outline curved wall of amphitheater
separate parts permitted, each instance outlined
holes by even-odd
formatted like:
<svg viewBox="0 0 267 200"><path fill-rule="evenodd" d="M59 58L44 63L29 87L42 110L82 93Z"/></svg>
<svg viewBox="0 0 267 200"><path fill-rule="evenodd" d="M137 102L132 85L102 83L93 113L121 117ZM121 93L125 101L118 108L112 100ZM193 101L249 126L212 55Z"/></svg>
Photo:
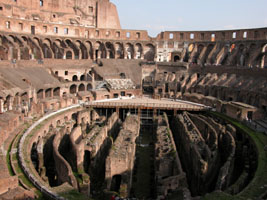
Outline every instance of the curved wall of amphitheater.
<svg viewBox="0 0 267 200"><path fill-rule="evenodd" d="M267 140L267 28L211 31L168 31L159 33L156 37L150 37L146 30L129 30L121 29L116 6L107 0L73 1L40 1L30 6L26 0L8 2L4 1L0 3L0 163L0 198L5 199L37 198L36 188L45 196L54 199L109 199L115 193L124 198L151 199L167 199L235 198L266 199L267 164L265 160ZM36 123L50 115L41 124ZM31 130L31 124L36 127Z"/></svg>

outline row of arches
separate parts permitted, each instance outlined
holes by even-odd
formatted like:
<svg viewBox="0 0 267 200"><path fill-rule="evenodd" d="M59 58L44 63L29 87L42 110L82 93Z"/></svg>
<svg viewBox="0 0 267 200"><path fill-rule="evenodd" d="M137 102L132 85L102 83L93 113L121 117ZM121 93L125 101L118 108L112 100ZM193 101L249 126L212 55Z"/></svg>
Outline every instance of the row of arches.
<svg viewBox="0 0 267 200"><path fill-rule="evenodd" d="M24 113L30 110L33 103L39 103L37 102L44 100L42 99L54 98L65 97L68 93L71 94L76 94L77 92L90 91L92 90L92 84L90 83L81 83L79 84L73 84L69 85L68 90L64 89L60 87L50 88L44 89L40 89L36 91L36 95L32 93L34 93L34 91L27 91L20 93L19 92L14 95L10 94L9 93L6 97L0 96L0 113L2 113L13 110L20 111Z"/></svg>
<svg viewBox="0 0 267 200"><path fill-rule="evenodd" d="M156 49L154 44L149 42L145 43L136 42L136 43L124 41L125 42L98 41L84 40L84 41L76 39L59 39L45 38L43 39L35 37L14 35L0 35L0 58L3 60L7 60L16 59L20 60L41 59L92 59L94 60L102 58L105 59L144 59L150 61L154 61L156 53Z"/></svg>
<svg viewBox="0 0 267 200"><path fill-rule="evenodd" d="M71 85L69 90L70 94L74 94L78 92L89 91L93 90L92 89L92 84L90 83L86 84L82 83L79 85L73 84Z"/></svg>
<svg viewBox="0 0 267 200"><path fill-rule="evenodd" d="M247 66L251 67L253 66L262 67L266 66L267 60L267 43L235 43L231 44L219 43L205 44L199 43L201 44L190 44L187 49L184 49L185 52L183 53L181 58L175 58L180 59L185 62L196 63L200 65L206 64L211 65L222 65L243 66Z"/></svg>

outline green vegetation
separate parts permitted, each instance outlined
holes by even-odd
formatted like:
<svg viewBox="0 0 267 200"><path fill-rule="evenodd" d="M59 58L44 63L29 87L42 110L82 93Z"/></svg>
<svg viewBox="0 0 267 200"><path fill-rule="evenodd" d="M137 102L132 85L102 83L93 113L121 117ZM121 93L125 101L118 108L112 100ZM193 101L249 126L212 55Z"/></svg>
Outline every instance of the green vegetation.
<svg viewBox="0 0 267 200"><path fill-rule="evenodd" d="M19 179L27 186L30 188L34 188L34 185L27 179L29 178L25 178L27 177L23 174L21 174L20 176L19 174Z"/></svg>
<svg viewBox="0 0 267 200"><path fill-rule="evenodd" d="M250 136L257 148L258 152L258 166L253 179L252 180L249 184L242 192L235 196L231 196L225 193L219 192L214 192L210 194L208 194L203 198L208 200L211 199L223 200L226 199L241 199L254 198L256 199L267 190L263 187L261 186L266 185L267 181L267 152L265 151L264 150L264 146L267 145L267 136L262 133L257 132L248 127L244 125L238 121L220 113L212 112L211 113L211 114L223 119L234 125L234 126L238 128L242 131Z"/></svg>
<svg viewBox="0 0 267 200"><path fill-rule="evenodd" d="M13 170L11 165L10 154L12 146L13 143L15 139L13 139L13 140L10 144L8 149L6 157L6 161L9 173L11 176L14 176L15 174Z"/></svg>
<svg viewBox="0 0 267 200"><path fill-rule="evenodd" d="M76 190L75 191L74 189L63 193L61 193L59 195L69 200L92 200L85 195L80 193Z"/></svg>

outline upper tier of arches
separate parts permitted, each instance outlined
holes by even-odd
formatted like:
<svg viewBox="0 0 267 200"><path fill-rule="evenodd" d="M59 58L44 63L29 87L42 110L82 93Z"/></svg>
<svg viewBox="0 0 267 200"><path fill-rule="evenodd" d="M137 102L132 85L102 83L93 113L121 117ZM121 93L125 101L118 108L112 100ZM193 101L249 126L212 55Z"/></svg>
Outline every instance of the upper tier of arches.
<svg viewBox="0 0 267 200"><path fill-rule="evenodd" d="M126 41L100 40L79 39L71 38L49 37L40 37L32 35L8 34L0 34L0 59L3 60L28 60L35 59L39 60L46 59L90 59L95 60L103 58L110 59L145 59L149 61L154 61L156 54L156 48L154 42Z"/></svg>

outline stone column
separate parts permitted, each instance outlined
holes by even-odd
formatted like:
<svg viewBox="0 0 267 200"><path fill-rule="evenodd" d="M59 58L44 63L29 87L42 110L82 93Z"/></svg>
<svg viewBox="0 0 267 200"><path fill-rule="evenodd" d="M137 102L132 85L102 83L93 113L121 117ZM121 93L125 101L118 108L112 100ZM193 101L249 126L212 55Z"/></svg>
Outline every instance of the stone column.
<svg viewBox="0 0 267 200"><path fill-rule="evenodd" d="M7 101L7 109L8 111L12 110L13 106L13 97L10 97Z"/></svg>
<svg viewBox="0 0 267 200"><path fill-rule="evenodd" d="M0 99L0 113L3 113L4 111L4 103L3 99Z"/></svg>

